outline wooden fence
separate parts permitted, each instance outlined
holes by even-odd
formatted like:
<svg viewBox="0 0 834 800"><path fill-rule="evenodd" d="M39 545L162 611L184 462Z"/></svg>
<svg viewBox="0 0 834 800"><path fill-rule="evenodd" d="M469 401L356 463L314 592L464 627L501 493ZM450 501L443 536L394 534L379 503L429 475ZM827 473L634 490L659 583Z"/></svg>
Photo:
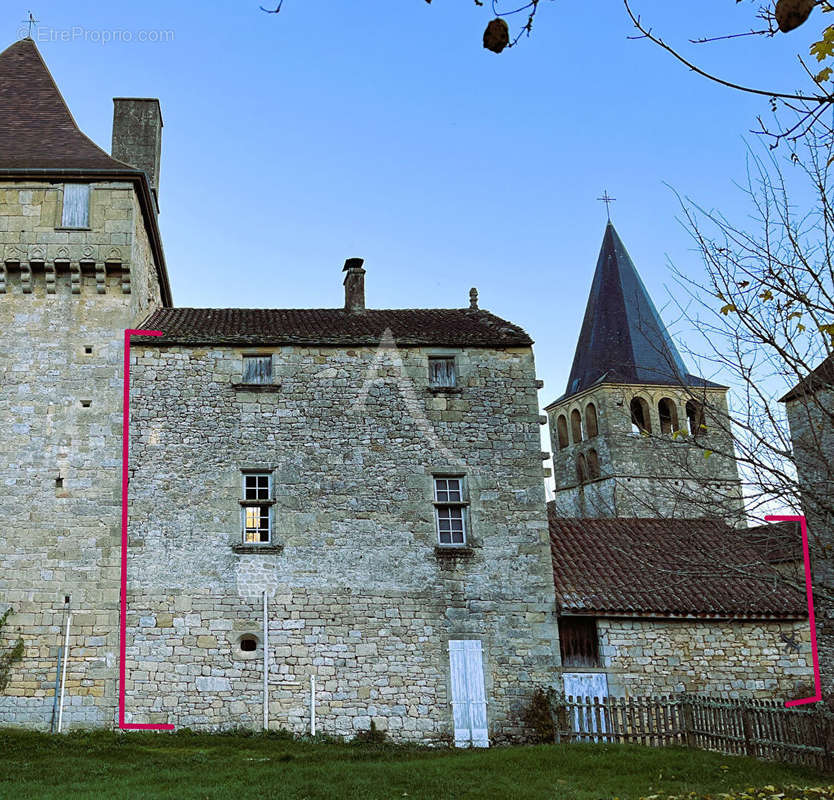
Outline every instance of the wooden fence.
<svg viewBox="0 0 834 800"><path fill-rule="evenodd" d="M654 746L678 744L731 754L740 754L807 765L826 770L834 770L834 725L830 716L817 709L787 708L779 701L722 699L697 695L615 698L568 697L558 709L557 726L559 740L632 743Z"/></svg>

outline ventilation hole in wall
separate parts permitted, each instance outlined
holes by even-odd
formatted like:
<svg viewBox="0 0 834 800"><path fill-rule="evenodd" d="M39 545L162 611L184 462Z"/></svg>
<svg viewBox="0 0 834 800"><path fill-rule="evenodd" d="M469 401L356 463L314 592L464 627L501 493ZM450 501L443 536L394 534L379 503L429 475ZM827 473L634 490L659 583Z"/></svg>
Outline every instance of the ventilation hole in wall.
<svg viewBox="0 0 834 800"><path fill-rule="evenodd" d="M55 487L58 488L62 488L63 486L63 478L61 477L56 477L55 482Z"/></svg>
<svg viewBox="0 0 834 800"><path fill-rule="evenodd" d="M91 400L82 400L81 403L81 407L84 408L89 408L93 401Z"/></svg>
<svg viewBox="0 0 834 800"><path fill-rule="evenodd" d="M85 354L92 354L93 350L92 346L85 346L84 350Z"/></svg>
<svg viewBox="0 0 834 800"><path fill-rule="evenodd" d="M257 648L257 639L253 636L243 636L239 641L240 650L244 652L254 652Z"/></svg>

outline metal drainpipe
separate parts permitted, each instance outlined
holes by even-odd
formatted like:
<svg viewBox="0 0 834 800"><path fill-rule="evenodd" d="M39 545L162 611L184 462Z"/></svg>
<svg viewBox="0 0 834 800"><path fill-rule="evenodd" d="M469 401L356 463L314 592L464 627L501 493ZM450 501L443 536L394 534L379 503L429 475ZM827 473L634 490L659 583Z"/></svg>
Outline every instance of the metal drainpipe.
<svg viewBox="0 0 834 800"><path fill-rule="evenodd" d="M316 698L315 675L310 675L310 692L311 736L315 737L316 733Z"/></svg>
<svg viewBox="0 0 834 800"><path fill-rule="evenodd" d="M62 728L63 709L65 692L66 670L69 653L69 636L72 612L67 603L67 611L65 627L65 634L63 652L63 657L58 715L58 721L57 732L61 734Z"/></svg>
<svg viewBox="0 0 834 800"><path fill-rule="evenodd" d="M58 659L56 667L55 683L53 699L53 704L50 731L51 733L55 733L57 723L58 705L60 686L60 680L62 665L63 647L59 645L58 655Z"/></svg>
<svg viewBox="0 0 834 800"><path fill-rule="evenodd" d="M263 596L263 728L266 732L269 728L269 705L268 682L268 663L269 653L268 620L267 593L264 589Z"/></svg>

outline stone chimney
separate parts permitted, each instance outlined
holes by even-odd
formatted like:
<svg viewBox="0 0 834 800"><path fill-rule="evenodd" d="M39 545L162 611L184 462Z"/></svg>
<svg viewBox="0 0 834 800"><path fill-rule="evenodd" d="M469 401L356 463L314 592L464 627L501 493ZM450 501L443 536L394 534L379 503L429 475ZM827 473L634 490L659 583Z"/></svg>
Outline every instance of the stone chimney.
<svg viewBox="0 0 834 800"><path fill-rule="evenodd" d="M161 151L161 139L163 123L159 101L154 98L114 98L114 113L111 154L114 158L146 172L152 189L158 213L159 209L158 193Z"/></svg>
<svg viewBox="0 0 834 800"><path fill-rule="evenodd" d="M363 267L364 260L360 258L350 258L345 261L343 271L347 273L344 280L345 294L345 309L354 313L363 313L365 309L364 277L366 272Z"/></svg>

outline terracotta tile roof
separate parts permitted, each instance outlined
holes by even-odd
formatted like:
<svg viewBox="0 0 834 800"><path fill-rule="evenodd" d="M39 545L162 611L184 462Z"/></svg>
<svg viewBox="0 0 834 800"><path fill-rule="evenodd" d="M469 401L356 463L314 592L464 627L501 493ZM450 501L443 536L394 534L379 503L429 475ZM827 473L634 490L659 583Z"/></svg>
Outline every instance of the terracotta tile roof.
<svg viewBox="0 0 834 800"><path fill-rule="evenodd" d="M691 519L589 519L561 518L556 515L554 502L548 508L557 607L564 613L580 613L597 615L744 618L804 618L808 612L803 594L774 581L774 573L764 562L761 556L736 530L717 520Z"/></svg>
<svg viewBox="0 0 834 800"><path fill-rule="evenodd" d="M16 42L0 53L0 169L60 170L138 172L133 168L112 158L80 131L34 42L27 38Z"/></svg>
<svg viewBox="0 0 834 800"><path fill-rule="evenodd" d="M804 395L811 394L822 389L834 390L834 355L830 355L805 378L793 387L790 391L780 398L780 402L786 402L800 397Z"/></svg>
<svg viewBox="0 0 834 800"><path fill-rule="evenodd" d="M163 337L135 337L133 341L151 344L209 344L378 346L386 330L390 331L397 346L501 347L526 347L532 344L530 337L520 328L485 311L465 309L417 309L367 310L363 313L353 313L340 309L222 309L167 308L156 311L139 326L143 329L162 330Z"/></svg>

